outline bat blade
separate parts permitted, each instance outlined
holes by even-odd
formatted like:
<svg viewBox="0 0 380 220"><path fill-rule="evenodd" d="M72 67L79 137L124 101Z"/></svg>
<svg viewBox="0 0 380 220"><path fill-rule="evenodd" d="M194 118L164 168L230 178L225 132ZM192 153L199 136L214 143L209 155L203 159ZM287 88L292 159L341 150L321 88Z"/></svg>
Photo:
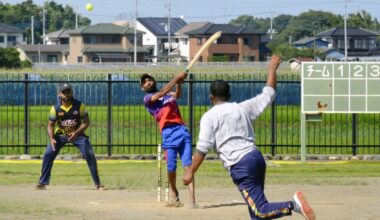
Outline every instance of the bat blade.
<svg viewBox="0 0 380 220"><path fill-rule="evenodd" d="M219 32L214 33L202 46L197 52L193 58L188 65L186 69L186 71L187 73L190 69L195 63L206 49L209 48L212 43L221 36L222 32L221 31L217 31Z"/></svg>

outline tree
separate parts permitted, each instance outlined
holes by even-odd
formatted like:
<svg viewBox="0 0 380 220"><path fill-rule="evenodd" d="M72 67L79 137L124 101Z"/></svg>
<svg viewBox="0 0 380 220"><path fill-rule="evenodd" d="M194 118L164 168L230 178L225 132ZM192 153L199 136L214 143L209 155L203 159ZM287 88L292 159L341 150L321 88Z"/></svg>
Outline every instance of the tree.
<svg viewBox="0 0 380 220"><path fill-rule="evenodd" d="M354 14L349 14L347 22L348 26L353 27L362 27L371 30L375 31L379 30L380 26L380 25L377 19L372 17L372 15L364 10L362 10Z"/></svg>
<svg viewBox="0 0 380 220"><path fill-rule="evenodd" d="M0 0L0 22L3 23L18 27L19 29L25 30L27 38L31 40L31 16L34 16L34 28L35 42L39 43L43 40L41 39L43 26L43 17L42 15L43 7L37 5L33 3L33 0L26 0L22 2L14 5L10 4L3 4ZM46 10L46 28L47 32L53 32L62 29L75 29L75 13L72 7L68 6L63 6L53 1L48 1L50 2L46 2L44 6ZM86 17L79 16L78 17L78 25L81 26L87 25L91 23L91 20Z"/></svg>
<svg viewBox="0 0 380 220"><path fill-rule="evenodd" d="M307 36L313 36L314 32L318 33L334 27L340 26L343 22L343 19L339 16L333 14L329 12L320 11L316 11L310 10L310 11L302 13L300 15L292 17L288 23L288 26L282 32L275 36L275 40L271 43L275 45L283 44L288 42L290 37L295 40L297 40Z"/></svg>
<svg viewBox="0 0 380 220"><path fill-rule="evenodd" d="M252 16L246 15L242 15L237 18L230 21L229 24L235 25L239 25L253 28L261 32L262 32L266 33L267 31L270 27L270 18L256 18Z"/></svg>
<svg viewBox="0 0 380 220"><path fill-rule="evenodd" d="M273 19L273 26L275 30L276 28L277 33L279 33L286 29L289 23L289 22L293 17L294 16L290 15L281 14Z"/></svg>
<svg viewBox="0 0 380 220"><path fill-rule="evenodd" d="M19 56L19 52L14 48L0 48L0 68L18 68L21 66L21 62Z"/></svg>
<svg viewBox="0 0 380 220"><path fill-rule="evenodd" d="M282 44L275 47L276 48L271 48L274 54L280 55L283 60L286 61L291 59L292 58L301 57L305 57L312 58L319 57L321 56L321 52L317 50L306 48L301 49L289 46L290 45L284 44Z"/></svg>

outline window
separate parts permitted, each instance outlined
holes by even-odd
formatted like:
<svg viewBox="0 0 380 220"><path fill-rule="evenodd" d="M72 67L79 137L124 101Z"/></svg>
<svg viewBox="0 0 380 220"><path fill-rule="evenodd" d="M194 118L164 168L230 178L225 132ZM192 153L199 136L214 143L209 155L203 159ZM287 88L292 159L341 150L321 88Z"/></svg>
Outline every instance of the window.
<svg viewBox="0 0 380 220"><path fill-rule="evenodd" d="M197 37L197 45L202 45L202 38L201 37Z"/></svg>
<svg viewBox="0 0 380 220"><path fill-rule="evenodd" d="M84 43L87 44L96 44L96 38L93 36L84 36Z"/></svg>
<svg viewBox="0 0 380 220"><path fill-rule="evenodd" d="M82 63L83 61L83 57L82 56L78 56L77 59L77 63Z"/></svg>
<svg viewBox="0 0 380 220"><path fill-rule="evenodd" d="M0 43L4 43L4 36L0 36Z"/></svg>
<svg viewBox="0 0 380 220"><path fill-rule="evenodd" d="M134 44L134 36L127 36L127 38L130 43L130 44Z"/></svg>
<svg viewBox="0 0 380 220"><path fill-rule="evenodd" d="M59 44L63 45L64 44L69 44L69 42L67 38L61 38Z"/></svg>
<svg viewBox="0 0 380 220"><path fill-rule="evenodd" d="M99 57L98 56L94 56L93 55L92 60L94 63L99 63L100 61Z"/></svg>
<svg viewBox="0 0 380 220"><path fill-rule="evenodd" d="M138 46L142 46L143 44L143 40L142 35L138 35L137 38L137 44Z"/></svg>
<svg viewBox="0 0 380 220"><path fill-rule="evenodd" d="M231 37L231 39L229 43L232 44L237 44L237 37L235 35Z"/></svg>
<svg viewBox="0 0 380 220"><path fill-rule="evenodd" d="M114 35L109 35L107 36L103 36L101 39L101 43L104 44L116 44L120 43L120 36Z"/></svg>
<svg viewBox="0 0 380 220"><path fill-rule="evenodd" d="M16 42L16 36L8 36L7 39L8 42Z"/></svg>
<svg viewBox="0 0 380 220"><path fill-rule="evenodd" d="M182 40L184 45L187 45L188 43L188 39L184 39Z"/></svg>
<svg viewBox="0 0 380 220"><path fill-rule="evenodd" d="M369 49L373 49L376 48L375 40L371 39L369 41Z"/></svg>
<svg viewBox="0 0 380 220"><path fill-rule="evenodd" d="M32 62L34 63L39 62L38 56L32 56Z"/></svg>
<svg viewBox="0 0 380 220"><path fill-rule="evenodd" d="M355 39L354 42L354 48L357 49L367 49L367 44L366 40L362 39Z"/></svg>
<svg viewBox="0 0 380 220"><path fill-rule="evenodd" d="M237 42L237 37L235 36L225 36L221 37L216 40L217 44L236 44Z"/></svg>
<svg viewBox="0 0 380 220"><path fill-rule="evenodd" d="M345 47L344 42L344 40L342 40L338 39L337 42L337 48L341 49Z"/></svg>
<svg viewBox="0 0 380 220"><path fill-rule="evenodd" d="M57 56L58 55L52 54L48 54L47 57L47 62L50 63L56 63L58 61Z"/></svg>
<svg viewBox="0 0 380 220"><path fill-rule="evenodd" d="M248 37L244 37L243 39L244 45L253 45L253 38Z"/></svg>

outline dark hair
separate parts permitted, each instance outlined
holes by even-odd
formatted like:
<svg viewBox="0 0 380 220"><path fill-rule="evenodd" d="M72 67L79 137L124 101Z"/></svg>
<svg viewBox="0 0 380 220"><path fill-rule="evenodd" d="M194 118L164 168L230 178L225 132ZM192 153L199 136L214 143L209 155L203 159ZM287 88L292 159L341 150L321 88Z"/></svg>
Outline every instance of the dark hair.
<svg viewBox="0 0 380 220"><path fill-rule="evenodd" d="M58 91L61 92L65 91L66 90L71 90L72 92L72 86L70 84L66 83L62 83L58 85L60 86L59 87Z"/></svg>
<svg viewBox="0 0 380 220"><path fill-rule="evenodd" d="M213 96L221 101L228 101L231 95L230 94L230 89L229 85L226 81L222 80L216 80L212 82L210 86L210 92Z"/></svg>
<svg viewBox="0 0 380 220"><path fill-rule="evenodd" d="M154 77L153 77L150 75L146 73L144 73L140 78L140 83L139 81L141 87L144 83L145 79L149 78L153 80L154 81L155 81Z"/></svg>

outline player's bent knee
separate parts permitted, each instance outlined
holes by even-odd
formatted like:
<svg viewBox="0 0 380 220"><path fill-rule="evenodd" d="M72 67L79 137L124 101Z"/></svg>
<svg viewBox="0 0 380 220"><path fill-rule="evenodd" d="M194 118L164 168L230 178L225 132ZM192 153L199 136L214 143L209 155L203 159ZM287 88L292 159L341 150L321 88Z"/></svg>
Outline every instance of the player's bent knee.
<svg viewBox="0 0 380 220"><path fill-rule="evenodd" d="M169 162L168 161L167 167L167 171L170 172L175 172L177 168L176 163L172 162L173 163Z"/></svg>

